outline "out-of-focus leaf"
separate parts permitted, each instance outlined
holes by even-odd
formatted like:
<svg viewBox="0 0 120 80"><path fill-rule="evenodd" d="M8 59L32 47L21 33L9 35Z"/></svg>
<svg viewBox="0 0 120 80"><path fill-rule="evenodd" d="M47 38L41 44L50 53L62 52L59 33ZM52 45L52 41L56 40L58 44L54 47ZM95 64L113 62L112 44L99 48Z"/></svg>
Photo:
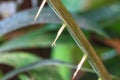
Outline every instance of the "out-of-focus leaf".
<svg viewBox="0 0 120 80"><path fill-rule="evenodd" d="M30 80L30 79L27 75L23 74L20 74L19 76L20 80Z"/></svg>
<svg viewBox="0 0 120 80"><path fill-rule="evenodd" d="M89 0L70 0L72 1L66 0L62 0L62 1L65 5L67 9L71 12L77 12L84 11L85 10L87 5L86 5L88 1ZM88 3L88 5L89 5L89 4Z"/></svg>
<svg viewBox="0 0 120 80"><path fill-rule="evenodd" d="M110 50L102 54L101 55L102 60L105 60L103 61L111 59L117 56L117 52L114 50Z"/></svg>
<svg viewBox="0 0 120 80"><path fill-rule="evenodd" d="M112 48L110 48L108 47L95 45L94 48L97 53L101 58L103 61L106 61L111 59L117 56L117 54L116 50L115 50Z"/></svg>
<svg viewBox="0 0 120 80"><path fill-rule="evenodd" d="M0 70L0 80L3 76L3 74Z"/></svg>
<svg viewBox="0 0 120 80"><path fill-rule="evenodd" d="M110 1L106 0L91 0L92 3L90 7L91 8L93 9L96 8L106 5L115 3L119 1L120 0L108 0Z"/></svg>
<svg viewBox="0 0 120 80"><path fill-rule="evenodd" d="M5 64L15 67L15 68L18 67L24 66L39 60L40 58L32 54L23 52L13 52L9 53L5 53L0 55L0 62L1 64Z"/></svg>
<svg viewBox="0 0 120 80"><path fill-rule="evenodd" d="M106 24L105 25L106 27L105 28L109 33L109 35L115 38L120 36L120 17L119 17L114 21L116 22L112 23L112 21L111 21ZM113 20L112 18L111 20ZM110 24L111 22L112 24ZM104 26L104 25L103 25L103 26Z"/></svg>
<svg viewBox="0 0 120 80"><path fill-rule="evenodd" d="M43 61L39 60L41 61L35 62L26 66L21 67L8 73L8 74L1 79L1 80L5 80L10 78L16 75L16 74L20 74L19 73L32 70L36 68L42 68L46 66L50 66L48 67L53 66L62 66L62 65L67 67L76 69L76 66L70 64L62 61L54 60L41 60ZM90 69L85 68L81 68L81 70L88 72L94 73L94 71Z"/></svg>
<svg viewBox="0 0 120 80"><path fill-rule="evenodd" d="M120 71L119 73L120 64L119 63L120 59L117 55L116 57L110 59L104 62L106 67L109 71L110 73L119 77L120 77ZM119 80L119 79L118 78L118 80Z"/></svg>
<svg viewBox="0 0 120 80"><path fill-rule="evenodd" d="M120 17L119 13L120 15L120 3L118 3L120 2L116 3L102 7L98 9L92 10L88 12L83 13L82 16L85 16L83 17L93 21L94 22L103 22L105 24L109 22L107 21L111 22L109 23L110 25L112 21L113 23L115 19L119 17ZM105 25L104 24L104 26L105 26Z"/></svg>
<svg viewBox="0 0 120 80"><path fill-rule="evenodd" d="M17 49L23 48L22 49L24 48L37 47L46 47L51 46L52 43L56 35L56 33L50 33L52 32L48 33L50 32L46 33L41 33L41 31L39 30L36 31L35 29L35 31L27 34L16 39L14 39L10 41L7 42L0 47L0 51L3 52L1 51L5 51ZM73 41L73 39L69 36L71 35L65 34L63 35L61 35L61 36L57 42L59 42L57 44L61 43L65 44L63 43L70 44L68 43L72 44L70 43L74 44Z"/></svg>
<svg viewBox="0 0 120 80"><path fill-rule="evenodd" d="M48 23L61 24L62 22L53 11L49 8L44 8L43 11L42 11L40 16L37 21L33 21L33 20L38 8L32 8L34 9L27 10L19 13L15 15L0 22L0 36L7 34L7 33L20 28L33 24ZM103 36L106 36L106 34L101 28L101 27L94 23L88 20L87 20L84 18L80 16L75 15L75 17L79 17L79 19L76 19L76 20L81 28L86 29L84 30L89 30L97 33ZM7 23L7 27L6 25Z"/></svg>
<svg viewBox="0 0 120 80"><path fill-rule="evenodd" d="M58 44L58 45L54 47L52 51L53 51L51 57L53 59L54 59L67 62L70 63L72 62L72 53L74 52L72 52L74 45L68 45L62 44ZM71 69L68 68L63 66L59 66L58 69L58 71L64 80L70 80L71 73Z"/></svg>
<svg viewBox="0 0 120 80"><path fill-rule="evenodd" d="M43 10L40 17L42 18L38 18L38 20L37 21L33 21L34 19L34 17L38 9L39 8L31 8L33 9L26 10L16 14L0 22L0 36L1 36L7 33L20 28L25 27L29 25L35 24L46 23L61 23L60 19L58 18L57 17L55 13L49 8L47 8L43 9Z"/></svg>
<svg viewBox="0 0 120 80"><path fill-rule="evenodd" d="M56 68L51 67L53 68L49 67L44 68L46 67L35 70L30 71L29 73L32 78L32 79L37 80L63 80L59 74L58 74L57 70L54 69Z"/></svg>

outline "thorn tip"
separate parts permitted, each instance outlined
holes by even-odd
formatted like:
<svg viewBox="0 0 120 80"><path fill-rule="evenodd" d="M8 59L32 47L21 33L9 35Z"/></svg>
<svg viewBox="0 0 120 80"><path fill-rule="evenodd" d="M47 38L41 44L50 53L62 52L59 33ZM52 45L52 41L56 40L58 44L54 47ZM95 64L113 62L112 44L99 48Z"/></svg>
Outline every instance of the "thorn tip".
<svg viewBox="0 0 120 80"><path fill-rule="evenodd" d="M72 80L74 80L74 79L81 68L84 62L87 58L87 56L88 55L84 54L79 64L78 65L76 70L72 78Z"/></svg>
<svg viewBox="0 0 120 80"><path fill-rule="evenodd" d="M52 46L52 47L56 45L57 44L55 44L57 40L63 31L66 26L66 24L63 24L61 28L59 30L56 37L51 46Z"/></svg>
<svg viewBox="0 0 120 80"><path fill-rule="evenodd" d="M45 4L47 1L48 0L43 0L40 7L39 8L39 9L34 19L35 22L38 17Z"/></svg>

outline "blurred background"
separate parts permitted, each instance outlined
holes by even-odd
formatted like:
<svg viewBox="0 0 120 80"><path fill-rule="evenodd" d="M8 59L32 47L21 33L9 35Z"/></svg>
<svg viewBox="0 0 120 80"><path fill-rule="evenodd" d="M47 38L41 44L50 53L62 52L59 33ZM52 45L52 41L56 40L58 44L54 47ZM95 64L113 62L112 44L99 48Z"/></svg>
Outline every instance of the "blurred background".
<svg viewBox="0 0 120 80"><path fill-rule="evenodd" d="M48 4L46 4L37 20L33 21L39 7L42 1L43 0L0 0L0 79L7 80L71 80L73 74L76 66L79 62L84 53L82 53L66 29L64 30L62 34L59 38L56 43L56 46L52 47L51 46L52 43L58 31L62 24L61 20L60 20ZM120 80L120 24L120 0L65 0L61 0L77 22L92 45L97 53L99 55L108 71L113 75L114 75L113 80ZM79 71L79 73L76 78L76 80L97 80L98 78L97 76L92 69L88 61L85 61L84 66L83 64L83 69Z"/></svg>

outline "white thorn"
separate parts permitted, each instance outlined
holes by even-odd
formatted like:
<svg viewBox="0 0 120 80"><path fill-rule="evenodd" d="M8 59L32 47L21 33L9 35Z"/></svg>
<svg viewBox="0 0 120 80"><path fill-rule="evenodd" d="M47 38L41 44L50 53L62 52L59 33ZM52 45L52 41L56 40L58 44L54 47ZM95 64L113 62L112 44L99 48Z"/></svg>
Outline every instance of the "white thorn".
<svg viewBox="0 0 120 80"><path fill-rule="evenodd" d="M79 64L78 65L76 70L73 76L72 80L74 79L81 68L83 64L87 58L87 56L88 55L84 54Z"/></svg>
<svg viewBox="0 0 120 80"><path fill-rule="evenodd" d="M64 29L67 25L65 24L63 24L59 30L56 37L51 46L52 46L52 47L56 45L57 44L55 44L57 40L63 31Z"/></svg>
<svg viewBox="0 0 120 80"><path fill-rule="evenodd" d="M48 0L43 0L41 4L37 13L34 19L34 21L37 19L40 13L44 6L47 1Z"/></svg>

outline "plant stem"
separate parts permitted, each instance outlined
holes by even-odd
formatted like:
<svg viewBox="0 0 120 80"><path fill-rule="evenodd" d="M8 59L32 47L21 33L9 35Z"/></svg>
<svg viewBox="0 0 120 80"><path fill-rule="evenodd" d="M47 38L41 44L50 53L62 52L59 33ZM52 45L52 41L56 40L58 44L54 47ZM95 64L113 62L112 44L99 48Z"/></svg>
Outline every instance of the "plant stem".
<svg viewBox="0 0 120 80"><path fill-rule="evenodd" d="M93 68L97 71L98 76L102 78L104 80L112 80L111 77L106 69L103 64L101 60L98 56L93 48L85 36L84 33L83 33L78 25L72 17L71 15L65 7L60 0L47 0L50 5L55 11L63 21L64 23L68 25L68 26L67 28L74 39L79 47L81 48L82 45L82 49L80 49L88 55L88 58L90 62L91 63Z"/></svg>

